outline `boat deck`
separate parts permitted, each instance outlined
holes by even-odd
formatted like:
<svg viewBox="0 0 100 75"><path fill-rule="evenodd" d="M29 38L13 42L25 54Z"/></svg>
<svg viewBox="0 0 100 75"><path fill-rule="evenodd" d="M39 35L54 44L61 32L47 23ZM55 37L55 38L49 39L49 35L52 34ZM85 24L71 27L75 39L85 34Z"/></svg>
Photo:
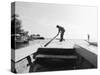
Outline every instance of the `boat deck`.
<svg viewBox="0 0 100 75"><path fill-rule="evenodd" d="M12 56L11 60L12 60L14 61L17 72L21 73L22 71L22 73L27 72L29 72L30 68L29 65L27 68L27 64L29 63L26 57L29 56L31 57L31 62L33 62L36 60L34 59L33 58L33 53L38 52L36 51L40 48L48 49L46 48L55 49L62 49L67 50L74 49L74 47L76 51L82 58L80 62L81 62L81 61L85 63L81 63L84 65L79 68L89 68L91 65L92 64L95 68L96 66L97 68L97 57L98 53L97 55L98 49L97 51L97 46L89 45L89 43L84 40L80 40L76 39L78 40L72 39L74 40L70 39L69 39L62 42L59 42L59 40L54 40L46 47L43 46L50 40L37 40L31 41L28 43L30 44L25 47L14 50L12 50ZM45 58L43 57L52 58L62 58L60 59L64 58L65 59L71 57L69 58L73 58L73 56L61 56L57 55L59 56L48 55L50 56L46 55L41 55L41 54L36 57L38 58ZM33 67L31 66L32 67L32 71L33 71ZM14 56L15 53L15 58ZM74 57L76 58L75 55ZM91 63L90 65L89 63L90 63ZM67 69L66 67L65 69Z"/></svg>

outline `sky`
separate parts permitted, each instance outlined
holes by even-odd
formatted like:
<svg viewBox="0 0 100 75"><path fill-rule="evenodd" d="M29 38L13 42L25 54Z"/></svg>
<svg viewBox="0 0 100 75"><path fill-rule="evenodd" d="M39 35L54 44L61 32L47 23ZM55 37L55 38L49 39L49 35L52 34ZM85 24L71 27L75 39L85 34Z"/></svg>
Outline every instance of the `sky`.
<svg viewBox="0 0 100 75"><path fill-rule="evenodd" d="M29 31L29 35L34 34L40 34L40 35L48 38L52 38L57 34L58 30L56 27L56 25L59 25L64 27L66 31L64 37L66 39L85 39L87 38L87 34L90 34L90 39L98 40L97 39L97 8L92 6L83 6L75 5L59 4L53 4L41 3L25 2L16 2L15 11L15 13L19 15L22 22L22 27L25 31Z"/></svg>

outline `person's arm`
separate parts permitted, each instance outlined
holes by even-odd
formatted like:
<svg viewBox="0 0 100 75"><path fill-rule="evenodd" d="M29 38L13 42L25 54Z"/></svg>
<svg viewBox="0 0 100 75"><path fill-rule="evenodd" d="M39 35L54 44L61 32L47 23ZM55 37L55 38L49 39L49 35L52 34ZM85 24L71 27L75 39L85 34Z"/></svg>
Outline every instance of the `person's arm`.
<svg viewBox="0 0 100 75"><path fill-rule="evenodd" d="M60 31L60 29L58 29L58 34L56 35L59 35Z"/></svg>

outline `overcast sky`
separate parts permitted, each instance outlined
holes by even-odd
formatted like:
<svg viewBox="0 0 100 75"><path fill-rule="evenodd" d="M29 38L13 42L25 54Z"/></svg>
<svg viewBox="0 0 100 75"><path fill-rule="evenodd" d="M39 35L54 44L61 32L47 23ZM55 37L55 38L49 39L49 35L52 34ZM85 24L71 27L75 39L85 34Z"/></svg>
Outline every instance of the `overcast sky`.
<svg viewBox="0 0 100 75"><path fill-rule="evenodd" d="M57 24L63 26L65 29L66 30L64 38L77 38L82 39L80 38L84 38L88 37L85 35L90 34L91 39L96 39L97 37L97 9L96 7L92 7L72 5L54 4L38 3L33 3L21 2L17 2L16 4L16 8L15 13L18 14L19 14L20 18L22 21L22 25L23 29L26 29L24 30L29 31L29 34L40 34L42 36L50 38L54 37L57 33L58 31L56 27Z"/></svg>

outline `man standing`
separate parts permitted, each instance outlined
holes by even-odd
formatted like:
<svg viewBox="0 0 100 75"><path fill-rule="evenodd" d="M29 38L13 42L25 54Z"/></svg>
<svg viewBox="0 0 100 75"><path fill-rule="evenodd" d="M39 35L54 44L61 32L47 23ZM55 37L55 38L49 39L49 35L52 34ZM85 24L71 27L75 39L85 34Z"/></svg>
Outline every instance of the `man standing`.
<svg viewBox="0 0 100 75"><path fill-rule="evenodd" d="M58 34L57 34L58 36L60 32L60 41L61 43L64 39L63 38L65 30L64 28L58 25L56 26L58 29Z"/></svg>
<svg viewBox="0 0 100 75"><path fill-rule="evenodd" d="M90 35L88 33L88 43L90 39Z"/></svg>

